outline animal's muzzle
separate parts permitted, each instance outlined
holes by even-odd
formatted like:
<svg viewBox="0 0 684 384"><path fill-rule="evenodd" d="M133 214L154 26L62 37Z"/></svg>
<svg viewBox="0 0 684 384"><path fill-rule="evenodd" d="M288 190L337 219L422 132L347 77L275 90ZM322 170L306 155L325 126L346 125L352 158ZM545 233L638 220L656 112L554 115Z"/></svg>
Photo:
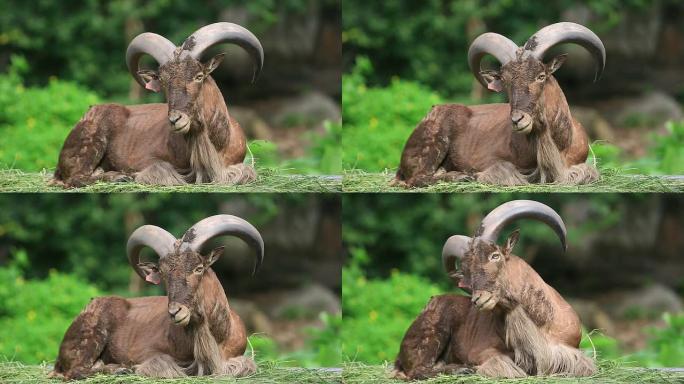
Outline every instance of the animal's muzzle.
<svg viewBox="0 0 684 384"><path fill-rule="evenodd" d="M514 131L520 133L525 133L525 134L530 132L532 128L532 118L530 114L526 112L519 110L515 109L511 111L510 116Z"/></svg>
<svg viewBox="0 0 684 384"><path fill-rule="evenodd" d="M171 302L168 307L168 312L174 324L182 326L186 326L190 321L191 313L188 307L179 303Z"/></svg>
<svg viewBox="0 0 684 384"><path fill-rule="evenodd" d="M491 310L495 307L499 300L497 296L487 291L475 291L472 296L471 301L479 310L483 310L487 311Z"/></svg>
<svg viewBox="0 0 684 384"><path fill-rule="evenodd" d="M171 125L173 131L177 132L184 133L188 131L190 125L190 121L189 117L186 113L176 110L170 110L168 114L168 118Z"/></svg>

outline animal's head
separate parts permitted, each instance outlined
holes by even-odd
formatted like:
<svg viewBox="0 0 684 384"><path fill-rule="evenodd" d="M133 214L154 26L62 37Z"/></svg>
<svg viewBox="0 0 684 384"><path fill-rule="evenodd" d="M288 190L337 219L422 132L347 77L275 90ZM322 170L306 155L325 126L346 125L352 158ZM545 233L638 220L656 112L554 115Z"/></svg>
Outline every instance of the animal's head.
<svg viewBox="0 0 684 384"><path fill-rule="evenodd" d="M488 214L483 220L474 237L456 235L449 238L443 247L442 258L443 264L450 278L460 287L472 292L472 301L480 310L491 310L497 305L513 282L510 280L517 278L510 268L514 248L519 236L519 230L514 231L507 239L503 246L498 245L496 241L502 229L508 224L518 219L529 218L541 221L550 226L559 237L565 250L566 244L566 228L560 216L551 208L538 202L526 200L515 200L501 205Z"/></svg>
<svg viewBox="0 0 684 384"><path fill-rule="evenodd" d="M202 27L189 37L178 47L162 36L147 32L139 35L130 42L126 55L126 61L130 72L135 79L148 90L155 92L164 91L167 99L170 128L175 132L186 134L191 130L192 120L198 110L198 98L205 84L213 83L210 75L224 59L224 54L220 54L206 61L201 61L202 54L212 46L222 43L232 43L240 46L250 54L255 62L255 71L252 80L256 79L263 65L264 56L262 47L258 39L246 29L236 24L221 22ZM155 70L138 68L140 60L144 53L152 56L160 66Z"/></svg>
<svg viewBox="0 0 684 384"><path fill-rule="evenodd" d="M184 327L197 317L197 311L200 295L207 294L200 289L202 279L213 278L215 273L209 268L223 254L223 247L219 247L207 253L200 252L203 245L212 238L223 235L232 235L241 238L256 250L257 256L254 273L258 270L263 260L264 247L262 238L256 228L243 219L229 215L215 215L202 220L194 225L178 240L172 235L160 227L149 225L142 226L132 233L128 241L127 250L129 261L134 270L149 283L156 284L164 283L168 298L168 311L173 323ZM141 262L139 255L143 247L150 247L159 257L159 262Z"/></svg>
<svg viewBox="0 0 684 384"><path fill-rule="evenodd" d="M565 43L576 43L588 50L597 62L595 81L600 77L605 65L605 49L600 39L591 31L585 27L575 23L561 22L543 28L533 35L523 47L519 47L506 37L495 33L485 33L476 38L471 45L468 54L470 69L483 86L494 92L506 91L511 109L510 115L513 131L517 133L528 134L534 130L534 118L540 109L544 87L557 84L551 75L561 67L566 58L565 54L558 55L547 63L542 62L547 51L557 45ZM483 57L488 54L494 56L501 64L500 70L481 70L480 63Z"/></svg>

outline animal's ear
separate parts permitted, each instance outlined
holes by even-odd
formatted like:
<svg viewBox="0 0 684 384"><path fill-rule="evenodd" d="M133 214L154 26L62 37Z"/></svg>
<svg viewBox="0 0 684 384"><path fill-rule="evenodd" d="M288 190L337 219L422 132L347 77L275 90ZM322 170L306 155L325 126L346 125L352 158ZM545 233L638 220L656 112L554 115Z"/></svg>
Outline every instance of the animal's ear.
<svg viewBox="0 0 684 384"><path fill-rule="evenodd" d="M204 66L204 71L205 75L208 75L216 69L224 59L225 53L220 53L208 61Z"/></svg>
<svg viewBox="0 0 684 384"><path fill-rule="evenodd" d="M506 243L504 249L505 257L507 258L511 255L514 248L517 242L518 242L520 230L518 229L517 229L510 234L506 241Z"/></svg>
<svg viewBox="0 0 684 384"><path fill-rule="evenodd" d="M568 55L564 53L554 57L550 63L546 64L547 72L548 74L552 74L560 68L566 60Z"/></svg>
<svg viewBox="0 0 684 384"><path fill-rule="evenodd" d="M137 265L143 272L145 275L145 280L150 283L157 285L161 282L161 276L158 268L155 263L147 262L142 262Z"/></svg>
<svg viewBox="0 0 684 384"><path fill-rule="evenodd" d="M213 263L217 261L222 254L224 250L225 246L221 246L214 249L206 256L204 256L204 264L205 268L206 268L210 267Z"/></svg>
<svg viewBox="0 0 684 384"><path fill-rule="evenodd" d="M479 73L487 84L487 88L491 91L496 92L501 92L503 88L503 84L501 78L500 72L493 70L484 70L479 72Z"/></svg>
<svg viewBox="0 0 684 384"><path fill-rule="evenodd" d="M137 72L137 73L145 83L145 88L154 92L159 92L161 89L161 85L158 74L155 70L144 69Z"/></svg>

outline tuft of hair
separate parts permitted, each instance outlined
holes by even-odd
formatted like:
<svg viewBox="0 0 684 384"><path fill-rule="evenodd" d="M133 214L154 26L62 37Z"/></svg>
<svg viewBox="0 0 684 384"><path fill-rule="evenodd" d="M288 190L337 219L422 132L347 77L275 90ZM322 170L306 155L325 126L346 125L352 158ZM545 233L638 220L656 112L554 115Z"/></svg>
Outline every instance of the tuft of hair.
<svg viewBox="0 0 684 384"><path fill-rule="evenodd" d="M510 357L503 354L496 354L488 359L482 364L476 367L476 373L484 376L498 378L518 378L527 376L526 372L513 361Z"/></svg>
<svg viewBox="0 0 684 384"><path fill-rule="evenodd" d="M134 175L134 180L138 183L142 184L161 185L182 185L187 184L184 178L170 163L163 161L157 161L143 170Z"/></svg>
<svg viewBox="0 0 684 384"><path fill-rule="evenodd" d="M559 374L571 376L590 376L596 372L594 361L576 348L554 342L550 342L537 326L530 318L521 306L518 306L507 314L505 321L505 341L507 346L513 350L515 363L530 375L544 375Z"/></svg>
<svg viewBox="0 0 684 384"><path fill-rule="evenodd" d="M203 131L198 134L190 136L191 156L191 172L189 176L190 179L194 178L195 183L215 182L214 183L231 185L236 184L243 184L256 180L256 173L254 168L246 164L242 163L229 166L225 166L216 149L210 139L206 131Z"/></svg>

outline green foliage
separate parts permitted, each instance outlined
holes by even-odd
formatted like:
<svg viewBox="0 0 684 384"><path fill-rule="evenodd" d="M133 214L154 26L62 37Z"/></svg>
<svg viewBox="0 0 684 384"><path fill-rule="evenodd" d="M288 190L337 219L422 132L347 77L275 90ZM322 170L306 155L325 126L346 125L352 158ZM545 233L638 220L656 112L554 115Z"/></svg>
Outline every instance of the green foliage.
<svg viewBox="0 0 684 384"><path fill-rule="evenodd" d="M5 11L0 14L0 49L24 55L33 66L29 79L32 84L44 84L50 76L75 81L108 96L125 96L131 83L124 59L126 48L132 35L148 29L164 36L178 45L199 27L216 21L226 8L233 6L244 7L249 14L249 29L258 34L278 21L279 17L286 13L302 14L307 12L308 0L291 0L286 2L273 0L226 0L203 2L199 7L196 3L165 0L144 1L134 0L106 1L86 0L64 2L54 1L29 2L18 0L5 0L2 7ZM324 0L322 6L335 6L334 0Z"/></svg>
<svg viewBox="0 0 684 384"><path fill-rule="evenodd" d="M370 255L374 255L364 266L366 277L387 277L392 268L410 272L429 279L446 288L450 286L444 274L440 256L442 247L447 238L454 234L473 234L485 215L500 204L513 199L533 199L548 205L562 214L567 203L577 199L577 195L549 194L518 194L499 193L495 194L423 194L343 195L343 241L347 249L364 249ZM630 195L600 194L593 196L589 203L589 208L595 214L580 225L567 222L569 247L580 243L587 234L608 229L619 224L625 207L639 202L644 196ZM551 262L552 256L560 251L558 240L552 230L538 222L528 220L519 222L502 232L501 240L516 228L521 228L521 235L515 253L530 258L539 255L534 262ZM362 257L355 253L352 257Z"/></svg>
<svg viewBox="0 0 684 384"><path fill-rule="evenodd" d="M405 331L427 303L430 297L440 293L439 288L420 277L393 271L387 280L368 279L363 272L366 256L364 249L352 249L353 261L343 268L343 293L344 323L341 334L343 357L348 360L375 364L394 359L398 352L399 344Z"/></svg>
<svg viewBox="0 0 684 384"><path fill-rule="evenodd" d="M578 5L575 0L562 0L546 3L540 7L538 2L518 2L507 0L478 1L470 0L446 0L371 2L360 0L344 0L343 5L343 52L348 56L346 62L351 64L357 56L368 56L376 69L369 77L369 84L384 85L390 83L395 76L416 81L444 95L453 96L468 96L474 82L467 63L467 52L470 42L481 33L489 31L502 34L521 44L542 26L562 19L563 12ZM649 6L649 2L642 0L619 1L591 0L583 3L595 13L590 27L600 33L608 30L619 22L622 15L628 10L639 10Z"/></svg>
<svg viewBox="0 0 684 384"><path fill-rule="evenodd" d="M0 302L0 357L32 364L54 360L57 356L59 344L66 330L75 316L84 308L91 298L100 295L98 289L78 277L51 270L46 279L34 280L26 280L20 266L25 268L29 265L24 251L17 251L14 255L22 261L5 267L0 267Z"/></svg>
<svg viewBox="0 0 684 384"><path fill-rule="evenodd" d="M44 88L26 88L22 85L23 77L29 69L25 60L18 56L12 56L12 65L8 73L0 75L0 167L7 168L22 169L28 171L39 171L45 168L54 168L57 162L58 154L68 133L75 124L90 106L99 102L97 95L74 84L52 78Z"/></svg>
<svg viewBox="0 0 684 384"><path fill-rule="evenodd" d="M674 314L665 313L662 318L665 322L665 327L661 328L654 327L648 330L649 335L650 335L647 348L637 353L633 356L639 363L651 367L680 367L684 365L684 313Z"/></svg>
<svg viewBox="0 0 684 384"><path fill-rule="evenodd" d="M362 169L370 171L381 171L387 168L396 168L405 142L417 123L427 114L432 106L443 102L438 95L417 83L404 81L395 78L387 88L370 88L365 85L367 75L373 72L369 59L359 58L353 72L343 78L343 100L344 134L342 144L344 149L343 160L343 169Z"/></svg>
<svg viewBox="0 0 684 384"><path fill-rule="evenodd" d="M255 140L250 143L250 150L257 166L276 168L292 174L310 174L337 175L341 173L341 164L342 150L340 146L342 130L342 123L325 122L324 133L310 132L303 136L303 140L310 143L307 147L307 152L304 156L293 159L285 159L279 154L276 143L263 140Z"/></svg>
<svg viewBox="0 0 684 384"><path fill-rule="evenodd" d="M600 165L607 167L621 168L630 173L635 173L655 175L675 175L684 174L684 121L671 121L666 124L667 135L652 134L650 148L647 156L636 160L631 161L627 159L620 148L611 144L599 143L592 145L592 149Z"/></svg>

